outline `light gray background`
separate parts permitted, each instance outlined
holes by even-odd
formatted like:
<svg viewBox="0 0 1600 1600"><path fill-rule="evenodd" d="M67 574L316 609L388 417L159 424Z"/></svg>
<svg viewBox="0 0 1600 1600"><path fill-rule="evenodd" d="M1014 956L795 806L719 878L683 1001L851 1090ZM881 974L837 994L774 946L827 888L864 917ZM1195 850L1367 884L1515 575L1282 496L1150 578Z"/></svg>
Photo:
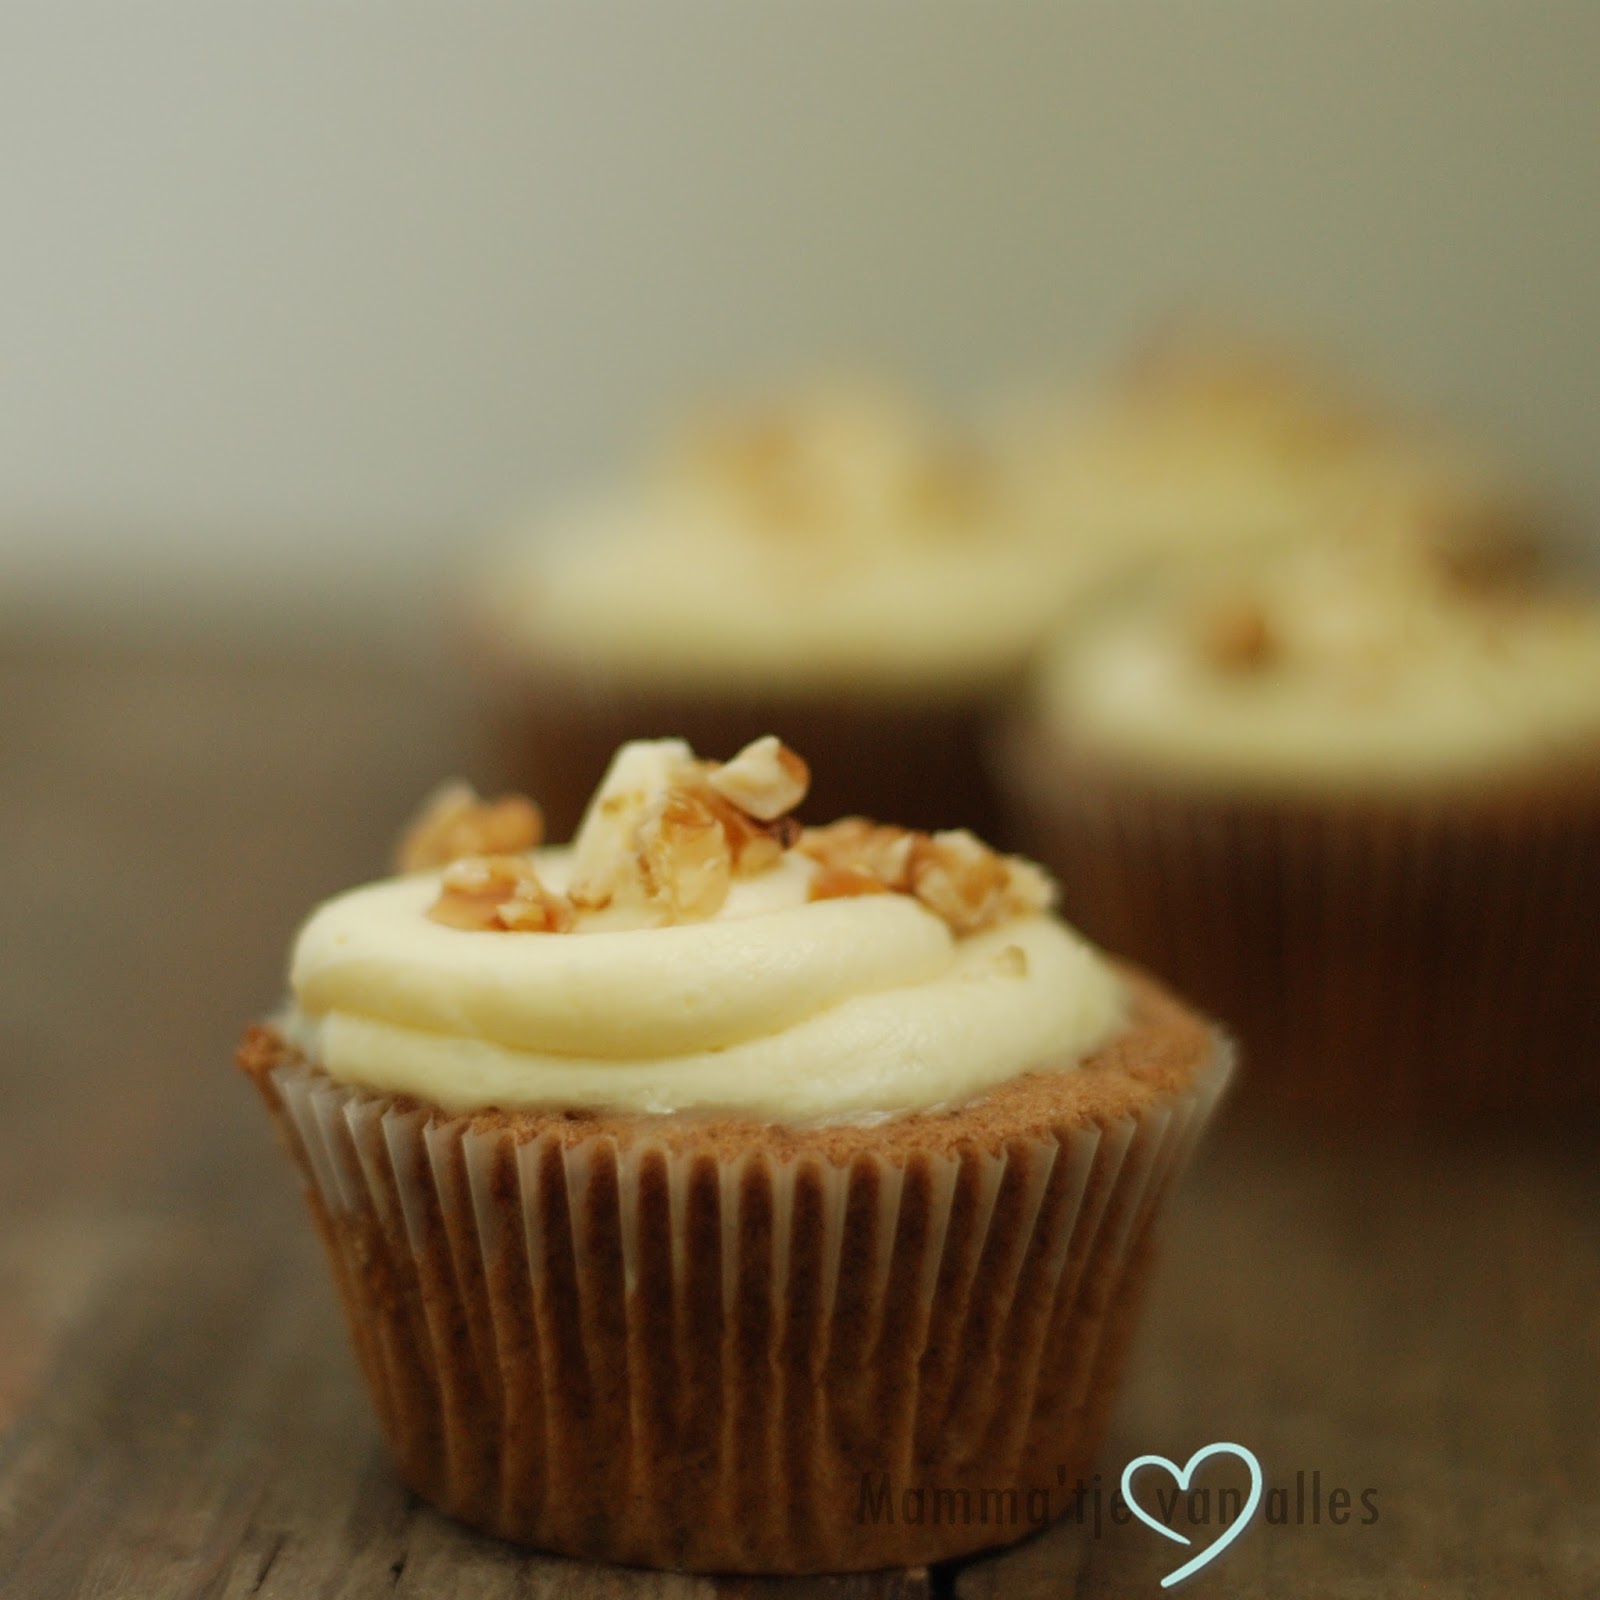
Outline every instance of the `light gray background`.
<svg viewBox="0 0 1600 1600"><path fill-rule="evenodd" d="M1106 3L714 3L188 3L64 0L0 12L0 610L158 626L275 628L287 610L391 629L418 615L448 549L520 500L595 472L683 391L864 348L957 395L1021 367L1084 368L1162 309L1199 294L1322 338L1400 395L1439 404L1521 453L1599 527L1600 307L1600 4L1420 0L1110 0Z"/></svg>

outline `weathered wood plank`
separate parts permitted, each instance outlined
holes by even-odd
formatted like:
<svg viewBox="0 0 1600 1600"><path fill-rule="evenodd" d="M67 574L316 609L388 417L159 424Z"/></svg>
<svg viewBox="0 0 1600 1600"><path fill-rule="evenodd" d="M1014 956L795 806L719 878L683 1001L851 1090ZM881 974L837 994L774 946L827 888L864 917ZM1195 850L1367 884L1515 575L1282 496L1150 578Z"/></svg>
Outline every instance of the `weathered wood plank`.
<svg viewBox="0 0 1600 1600"><path fill-rule="evenodd" d="M0 860L0 899L11 932L0 972L0 1095L9 1111L0 1139L0 1594L187 1597L540 1596L667 1600L724 1592L893 1600L927 1593L926 1573L900 1573L777 1585L603 1569L515 1550L450 1523L403 1490L379 1440L295 1186L252 1096L227 1066L241 1023L277 1002L287 939L314 899L384 868L389 842L414 800L444 772L462 769L467 733L444 675L361 663L134 661L47 652L0 655L0 828L12 846Z"/></svg>
<svg viewBox="0 0 1600 1600"><path fill-rule="evenodd" d="M1107 1495L1130 1458L1156 1452L1181 1464L1210 1441L1236 1440L1259 1454L1268 1486L1284 1486L1286 1525L1269 1524L1266 1507L1236 1544L1192 1580L1194 1594L1359 1596L1394 1592L1600 1594L1600 1174L1585 1130L1320 1144L1300 1133L1230 1122L1204 1154L1173 1228L1102 1474ZM956 1585L960 1598L1156 1595L1160 1577L1193 1554L1135 1523L1121 1528L1104 1519L1099 1534L1069 1520L1021 1548L969 1566ZM1352 1495L1349 1522L1312 1521L1313 1472L1326 1498L1340 1486ZM1304 1473L1304 1521L1296 1520L1297 1474ZM1216 1526L1193 1530L1197 1549L1216 1536ZM1369 1489L1377 1521L1367 1523L1360 1494Z"/></svg>
<svg viewBox="0 0 1600 1600"><path fill-rule="evenodd" d="M461 1530L405 1494L383 1455L293 1183L226 1059L240 1021L274 1003L292 926L318 896L377 870L411 799L468 749L457 692L437 670L356 662L229 662L0 650L0 891L6 934L0 988L0 1593L50 1597L367 1595L756 1596L907 1599L953 1583L959 1597L1153 1595L1181 1549L1141 1527L1064 1525L958 1572L769 1584L620 1572L530 1555ZM1255 1526L1187 1591L1199 1594L1600 1593L1600 1172L1591 1128L1468 1139L1334 1144L1234 1121L1204 1153L1174 1224L1102 1475L1103 1495L1131 1455L1156 1451L1183 1462L1197 1446L1228 1437L1257 1450L1272 1485L1320 1471L1324 1487L1374 1491L1375 1525Z"/></svg>

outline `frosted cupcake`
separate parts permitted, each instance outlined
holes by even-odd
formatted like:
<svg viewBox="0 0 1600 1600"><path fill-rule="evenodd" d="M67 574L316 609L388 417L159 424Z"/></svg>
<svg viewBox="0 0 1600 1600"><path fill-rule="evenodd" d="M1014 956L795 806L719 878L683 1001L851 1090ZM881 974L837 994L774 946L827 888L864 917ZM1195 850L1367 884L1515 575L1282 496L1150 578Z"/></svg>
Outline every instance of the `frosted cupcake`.
<svg viewBox="0 0 1600 1600"><path fill-rule="evenodd" d="M1047 664L1035 714L1010 740L1009 767L1031 845L1062 874L1067 910L1091 935L1156 964L1189 994L1239 1026L1254 1064L1252 1090L1325 1105L1403 1104L1439 1117L1478 1107L1530 1108L1600 1101L1600 1085L1582 1063L1600 1016L1592 969L1600 921L1600 606L1592 597L1474 580L1414 538L1328 540L1168 584L1079 629Z"/></svg>
<svg viewBox="0 0 1600 1600"><path fill-rule="evenodd" d="M578 1557L689 1570L804 1573L924 1562L1017 1537L1068 1503L1060 1489L1091 1469L1126 1353L1161 1209L1229 1071L1216 1034L1145 977L1109 962L1050 913L1044 875L963 833L925 834L853 820L803 831L790 818L808 777L797 757L767 738L719 766L674 740L626 745L616 756L570 849L536 849L537 812L518 800L486 807L459 789L441 794L406 847L407 874L339 896L313 913L294 945L290 1004L276 1023L250 1031L241 1054L303 1176L379 1418L407 1483L449 1513L502 1536ZM946 1496L950 1515L907 1522L906 1492Z"/></svg>
<svg viewBox="0 0 1600 1600"><path fill-rule="evenodd" d="M542 794L552 835L566 838L613 748L638 731L684 736L700 747L734 749L780 721L800 743L832 752L814 799L823 816L859 812L922 826L988 826L993 808L979 754L981 728L1061 609L1061 580L1050 567L1056 557L1005 521L989 465L894 392L857 384L805 390L773 409L705 420L645 475L527 528L485 564L470 603L473 646L495 705L495 771Z"/></svg>
<svg viewBox="0 0 1600 1600"><path fill-rule="evenodd" d="M1520 560L1536 516L1531 500L1478 452L1434 429L1386 415L1352 387L1304 357L1213 327L1188 323L1155 340L1097 390L1016 404L998 430L1009 514L1076 552L1076 565L1111 582L1189 559L1209 560L1281 546L1336 526L1362 525L1382 514L1431 526L1468 560Z"/></svg>

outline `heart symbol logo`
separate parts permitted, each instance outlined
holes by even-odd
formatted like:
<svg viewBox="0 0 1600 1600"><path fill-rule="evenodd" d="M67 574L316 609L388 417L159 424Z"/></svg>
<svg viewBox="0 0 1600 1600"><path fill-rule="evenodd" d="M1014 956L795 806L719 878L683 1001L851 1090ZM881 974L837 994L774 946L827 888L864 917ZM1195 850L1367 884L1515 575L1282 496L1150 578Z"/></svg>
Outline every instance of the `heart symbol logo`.
<svg viewBox="0 0 1600 1600"><path fill-rule="evenodd" d="M1140 1468L1158 1465L1173 1476L1181 1492L1187 1492L1196 1468L1217 1455L1232 1455L1244 1463L1250 1474L1251 1486L1249 1494L1237 1516L1218 1538L1185 1563L1161 1579L1161 1587L1169 1588L1191 1576L1215 1558L1241 1534L1260 1503L1262 1497L1263 1477L1258 1458L1244 1446L1229 1442L1217 1442L1196 1451L1181 1469L1173 1461L1158 1455L1145 1455L1131 1460L1123 1470L1120 1486L1123 1499L1138 1518L1160 1535L1185 1545L1193 1543L1188 1537L1163 1523L1138 1504L1132 1489L1132 1480Z"/></svg>

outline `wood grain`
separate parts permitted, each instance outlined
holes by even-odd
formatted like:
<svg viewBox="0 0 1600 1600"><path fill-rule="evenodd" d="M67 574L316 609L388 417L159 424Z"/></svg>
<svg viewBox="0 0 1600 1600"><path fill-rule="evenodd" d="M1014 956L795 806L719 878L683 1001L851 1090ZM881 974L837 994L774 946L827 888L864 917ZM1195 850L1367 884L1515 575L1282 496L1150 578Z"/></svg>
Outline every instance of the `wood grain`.
<svg viewBox="0 0 1600 1600"><path fill-rule="evenodd" d="M382 869L392 836L417 795L472 748L457 687L427 663L193 658L12 645L0 651L0 919L0 1594L28 1596L720 1595L867 1596L1152 1596L1181 1551L1140 1527L1057 1525L1013 1549L948 1572L795 1581L721 1581L593 1568L518 1551L464 1531L407 1496L384 1457L287 1169L227 1059L240 1022L275 1003L285 948L300 915L320 895ZM1273 1526L1260 1519L1185 1591L1231 1595L1600 1594L1600 1181L1592 1126L1500 1133L1496 1138L1328 1141L1308 1131L1232 1118L1204 1153L1174 1221L1102 1476L1106 1491L1131 1455L1155 1451L1179 1461L1213 1439L1235 1439L1259 1453L1271 1485L1305 1474L1375 1497L1376 1524Z"/></svg>

